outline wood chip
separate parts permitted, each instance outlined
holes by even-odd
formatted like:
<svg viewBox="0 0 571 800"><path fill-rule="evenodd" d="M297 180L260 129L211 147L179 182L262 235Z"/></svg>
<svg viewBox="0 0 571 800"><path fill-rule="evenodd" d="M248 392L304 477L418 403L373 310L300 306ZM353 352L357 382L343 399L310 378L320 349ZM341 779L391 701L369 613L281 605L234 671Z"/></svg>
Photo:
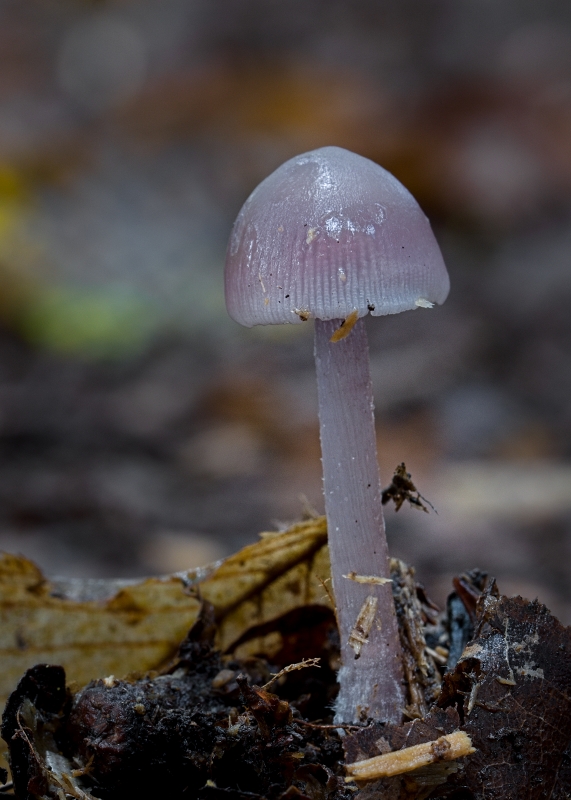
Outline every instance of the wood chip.
<svg viewBox="0 0 571 800"><path fill-rule="evenodd" d="M353 571L350 571L347 575L343 575L344 578L359 583L363 584L376 585L382 585L393 582L391 578L386 578L377 576L365 575L360 575Z"/></svg>
<svg viewBox="0 0 571 800"><path fill-rule="evenodd" d="M334 343L346 338L355 325L358 320L358 312L355 308L341 324L339 328L336 330L330 338L330 342Z"/></svg>
<svg viewBox="0 0 571 800"><path fill-rule="evenodd" d="M348 642L354 651L356 659L360 656L362 646L367 642L375 617L378 603L378 599L372 596L368 596L361 609L349 638Z"/></svg>
<svg viewBox="0 0 571 800"><path fill-rule="evenodd" d="M463 731L457 731L435 740L346 765L346 770L348 774L346 781L368 781L401 774L442 761L451 761L475 752L469 736Z"/></svg>

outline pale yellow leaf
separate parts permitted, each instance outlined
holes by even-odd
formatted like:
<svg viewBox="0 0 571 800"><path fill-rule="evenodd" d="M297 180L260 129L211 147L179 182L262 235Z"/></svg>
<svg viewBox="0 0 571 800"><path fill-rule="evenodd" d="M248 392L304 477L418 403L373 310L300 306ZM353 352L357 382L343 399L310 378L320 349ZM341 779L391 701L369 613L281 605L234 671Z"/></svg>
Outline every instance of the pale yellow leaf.
<svg viewBox="0 0 571 800"><path fill-rule="evenodd" d="M226 652L251 628L267 623L300 606L310 604L331 605L324 582L329 578L326 520L320 517L293 526L283 533L263 534L258 542L245 548L219 564L186 573L134 582L116 581L49 583L35 565L23 557L0 554L0 701L2 705L26 669L38 663L60 664L65 668L68 681L82 685L93 679L110 675L122 677L132 672L144 672L159 668L175 654L178 646L198 617L201 597L214 606L219 630L218 646ZM264 651L266 642L254 639L241 646L240 655Z"/></svg>

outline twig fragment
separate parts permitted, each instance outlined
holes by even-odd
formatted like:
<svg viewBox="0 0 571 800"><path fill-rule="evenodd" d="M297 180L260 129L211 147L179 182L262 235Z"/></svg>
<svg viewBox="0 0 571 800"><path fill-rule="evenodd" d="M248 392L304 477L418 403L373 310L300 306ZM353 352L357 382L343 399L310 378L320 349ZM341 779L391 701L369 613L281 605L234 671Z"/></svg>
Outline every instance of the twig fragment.
<svg viewBox="0 0 571 800"><path fill-rule="evenodd" d="M358 310L354 309L341 324L340 326L333 334L330 338L330 342L338 342L347 337L355 325L359 318L358 314Z"/></svg>
<svg viewBox="0 0 571 800"><path fill-rule="evenodd" d="M424 649L427 654L432 657L434 661L438 664L442 666L446 665L448 658L442 653L427 646Z"/></svg>
<svg viewBox="0 0 571 800"><path fill-rule="evenodd" d="M291 672L303 669L309 667L316 667L320 668L320 658L310 658L288 665L277 673L273 675L271 679L265 685L261 687L263 690L267 690L272 685L283 676Z"/></svg>
<svg viewBox="0 0 571 800"><path fill-rule="evenodd" d="M451 761L465 756L475 752L469 736L463 731L459 730L430 742L423 743L346 765L347 777L345 782L356 781L367 781L401 774L442 761Z"/></svg>
<svg viewBox="0 0 571 800"><path fill-rule="evenodd" d="M326 585L331 582L331 578L324 579L319 576L316 576L318 581L326 593L326 595L333 609L336 610L336 606L334 598L331 589Z"/></svg>
<svg viewBox="0 0 571 800"><path fill-rule="evenodd" d="M355 658L359 658L361 651L363 645L367 643L369 636L376 614L378 603L378 599L370 594L366 599L358 615L354 626L349 636L348 642L355 654Z"/></svg>
<svg viewBox="0 0 571 800"><path fill-rule="evenodd" d="M331 724L310 722L302 719L295 718L295 723L305 726L318 729L329 730L361 730L367 727L367 725L345 724L341 723L337 724Z"/></svg>
<svg viewBox="0 0 571 800"><path fill-rule="evenodd" d="M385 578L377 576L364 575L360 575L353 571L352 571L342 577L351 580L358 583L372 585L382 585L393 582L391 578Z"/></svg>

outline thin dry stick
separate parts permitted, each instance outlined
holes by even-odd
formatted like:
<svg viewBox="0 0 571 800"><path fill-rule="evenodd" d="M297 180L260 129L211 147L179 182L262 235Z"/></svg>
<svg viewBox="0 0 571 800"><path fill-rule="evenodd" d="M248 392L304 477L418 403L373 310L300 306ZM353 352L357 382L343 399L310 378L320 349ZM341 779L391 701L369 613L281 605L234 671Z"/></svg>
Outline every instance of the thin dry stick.
<svg viewBox="0 0 571 800"><path fill-rule="evenodd" d="M327 584L331 582L331 578L323 579L319 576L316 577L318 581L324 590L330 602L333 609L335 610L335 600L331 591Z"/></svg>
<svg viewBox="0 0 571 800"><path fill-rule="evenodd" d="M434 741L423 743L347 765L346 769L348 776L345 782L358 781L367 781L396 775L412 771L431 764L443 761L451 761L475 752L469 737L464 731L457 731L441 737Z"/></svg>
<svg viewBox="0 0 571 800"><path fill-rule="evenodd" d="M387 578L369 575L358 575L356 572L352 571L342 577L351 580L355 582L363 584L376 585L382 585L393 582L391 578Z"/></svg>
<svg viewBox="0 0 571 800"><path fill-rule="evenodd" d="M310 667L316 667L320 668L320 658L311 658L309 659L305 659L301 662L294 663L287 666L272 676L271 680L262 687L263 691L267 689L283 676L291 672Z"/></svg>
<svg viewBox="0 0 571 800"><path fill-rule="evenodd" d="M311 722L301 719L295 718L295 723L314 728L320 729L339 730L337 729L348 730L355 730L362 729L368 727L367 725L343 724L323 724Z"/></svg>

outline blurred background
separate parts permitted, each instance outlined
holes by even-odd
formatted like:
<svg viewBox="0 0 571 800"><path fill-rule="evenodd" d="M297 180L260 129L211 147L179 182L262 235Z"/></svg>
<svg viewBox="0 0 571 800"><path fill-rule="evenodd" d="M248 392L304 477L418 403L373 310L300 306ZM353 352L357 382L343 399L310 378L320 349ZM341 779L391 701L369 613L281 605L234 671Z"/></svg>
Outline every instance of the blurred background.
<svg viewBox="0 0 571 800"><path fill-rule="evenodd" d="M415 195L431 219L451 274L452 293L443 308L368 320L383 484L402 460L438 513L386 511L391 552L414 564L429 593L442 604L454 573L477 565L496 576L504 593L539 597L568 624L571 616L571 5L563 0L109 0L0 0L0 548L30 556L51 576L127 577L179 570L211 561L302 515L307 506L323 511L311 324L245 330L226 318L222 282L225 247L233 219L252 188L281 162L303 151L332 144L355 150L390 169Z"/></svg>

